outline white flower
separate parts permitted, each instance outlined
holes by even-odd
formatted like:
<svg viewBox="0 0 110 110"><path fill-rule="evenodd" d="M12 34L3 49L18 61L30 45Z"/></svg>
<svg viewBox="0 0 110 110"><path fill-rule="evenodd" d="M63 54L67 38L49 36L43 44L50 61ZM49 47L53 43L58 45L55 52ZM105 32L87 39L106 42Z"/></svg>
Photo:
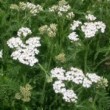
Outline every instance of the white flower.
<svg viewBox="0 0 110 110"><path fill-rule="evenodd" d="M95 23L91 22L85 22L87 23L83 23L85 24L81 26L82 32L84 32L85 36L85 38L90 38L95 36L97 31L98 31L96 26Z"/></svg>
<svg viewBox="0 0 110 110"><path fill-rule="evenodd" d="M65 70L62 68L55 68L51 70L51 72L52 76L51 74L52 78L57 78L59 80L65 80L65 75L64 77Z"/></svg>
<svg viewBox="0 0 110 110"><path fill-rule="evenodd" d="M77 96L74 92L73 90L66 90L63 94L63 99L67 102L72 102L76 103L78 98L77 97Z"/></svg>
<svg viewBox="0 0 110 110"><path fill-rule="evenodd" d="M108 86L108 82L106 78L105 80L104 78L99 76L94 73L86 73L88 74L84 75L83 71L77 68L73 67L71 67L69 71L65 71L65 70L61 68L63 67L59 68L55 68L51 70L51 75L52 73L51 77L53 78L57 78L57 82L56 80L53 84L53 88L55 92L55 93L59 93L63 95L63 99L67 102L71 102L76 103L78 98L74 91L75 90L70 89L66 89L66 84L71 81L71 83L74 83L75 85L79 85L85 88L90 88L95 82L97 85L97 87L104 87L104 88Z"/></svg>
<svg viewBox="0 0 110 110"><path fill-rule="evenodd" d="M73 75L73 77L72 81L77 84L82 84L84 77L85 77L82 71L83 70L81 70L77 68L71 67L71 71Z"/></svg>
<svg viewBox="0 0 110 110"><path fill-rule="evenodd" d="M70 81L74 80L73 72L71 71L67 71L65 75L66 79L65 77L66 80Z"/></svg>
<svg viewBox="0 0 110 110"><path fill-rule="evenodd" d="M92 84L92 83L89 79L85 77L83 81L83 82L82 86L86 88L90 88Z"/></svg>
<svg viewBox="0 0 110 110"><path fill-rule="evenodd" d="M39 40L41 39L37 37L32 37L34 38L30 38L25 42L29 45L25 45L25 47L23 48L19 48L14 51L11 56L11 58L12 56L14 60L19 60L21 63L32 66L39 61L38 60L35 56L36 55L39 53L39 50L36 48L42 45L40 44Z"/></svg>
<svg viewBox="0 0 110 110"><path fill-rule="evenodd" d="M31 34L32 34L31 30L29 28L25 27L22 27L18 30L17 35L20 37L24 36L22 37L26 37Z"/></svg>
<svg viewBox="0 0 110 110"><path fill-rule="evenodd" d="M20 2L19 5L19 9L24 10L28 10L30 13L31 14L34 16L36 16L39 12L43 11L43 10L42 6L33 4L33 3L28 2L24 3L26 2Z"/></svg>
<svg viewBox="0 0 110 110"><path fill-rule="evenodd" d="M64 93L66 91L65 86L65 84L61 81L55 81L53 84L53 88L56 94L57 93Z"/></svg>
<svg viewBox="0 0 110 110"><path fill-rule="evenodd" d="M7 42L8 46L11 48L15 48L24 47L24 45L21 39L18 37L14 38L16 37L14 37L10 38Z"/></svg>
<svg viewBox="0 0 110 110"><path fill-rule="evenodd" d="M85 16L87 20L93 21L97 19L96 18L94 15L90 14L89 14Z"/></svg>
<svg viewBox="0 0 110 110"><path fill-rule="evenodd" d="M39 5L35 6L32 7L34 8L30 8L30 13L34 16L36 16L38 12L39 13L41 11L43 11L43 8Z"/></svg>
<svg viewBox="0 0 110 110"><path fill-rule="evenodd" d="M24 64L32 66L36 63L38 62L38 60L35 56L35 52L33 51L36 51L32 48L33 49L24 48L26 49L19 49L13 52L11 56L11 58L12 56L14 60L20 60L18 61Z"/></svg>
<svg viewBox="0 0 110 110"><path fill-rule="evenodd" d="M75 83L76 84L82 84L84 78L84 74L81 72L79 72L67 71L65 75L66 79L65 77L66 81L71 81Z"/></svg>
<svg viewBox="0 0 110 110"><path fill-rule="evenodd" d="M68 12L66 11L70 10L71 6L70 8L70 5L62 5L64 6L59 6L58 9L59 12Z"/></svg>
<svg viewBox="0 0 110 110"><path fill-rule="evenodd" d="M73 12L70 12L65 16L69 19L71 19L75 16Z"/></svg>
<svg viewBox="0 0 110 110"><path fill-rule="evenodd" d="M72 21L74 22L72 23L70 28L73 32L68 35L70 36L68 36L70 40L76 41L79 40L78 38L78 34L74 31L79 27L80 30L81 28L81 30L84 34L85 36L83 37L87 38L91 38L95 36L97 36L95 35L99 32L104 33L105 31L106 25L101 21L93 21L97 19L96 18L94 15L89 14L85 16L87 17L85 18L89 21L83 23L83 25L81 21L76 20Z"/></svg>
<svg viewBox="0 0 110 110"><path fill-rule="evenodd" d="M40 47L41 46L40 41L40 37L33 37L29 38L27 41L26 39L26 44L30 45L28 46L32 48L33 46L33 48Z"/></svg>
<svg viewBox="0 0 110 110"><path fill-rule="evenodd" d="M101 30L102 33L106 32L105 31L106 26L103 22L99 21L97 22L85 22L81 27L82 32L84 32L85 36L85 38L89 38L94 37L99 30Z"/></svg>
<svg viewBox="0 0 110 110"><path fill-rule="evenodd" d="M80 70L76 68L70 68L74 70L68 71L66 72L65 77L67 78L64 78L68 81L71 81L75 83L76 84L82 84L82 83L84 76L83 72Z"/></svg>
<svg viewBox="0 0 110 110"><path fill-rule="evenodd" d="M52 23L51 25L50 23L50 29L55 32L57 31L57 24Z"/></svg>
<svg viewBox="0 0 110 110"><path fill-rule="evenodd" d="M69 34L68 37L71 41L78 41L79 39L77 34L75 33L77 32L73 32Z"/></svg>
<svg viewBox="0 0 110 110"><path fill-rule="evenodd" d="M96 83L100 80L100 76L99 76L94 73L87 73L86 75L91 81L92 82Z"/></svg>
<svg viewBox="0 0 110 110"><path fill-rule="evenodd" d="M0 58L4 57L3 56L3 50L0 50Z"/></svg>
<svg viewBox="0 0 110 110"><path fill-rule="evenodd" d="M80 21L76 20L75 19L71 25L70 29L74 31L75 29L76 31L76 27L77 28L83 23Z"/></svg>
<svg viewBox="0 0 110 110"><path fill-rule="evenodd" d="M19 36L15 38L13 37L8 40L7 43L10 48L14 48L15 50L12 52L11 57L15 60L17 60L22 63L30 66L34 66L34 64L38 62L38 58L37 60L36 56L39 52L38 47L42 46L41 45L40 42L40 38L38 37L32 37L28 39L23 43L23 41L22 41L20 36L23 34L25 37L29 34L31 34L31 30L28 28L20 28L18 32L18 34Z"/></svg>
<svg viewBox="0 0 110 110"><path fill-rule="evenodd" d="M95 22L96 27L99 31L100 29L103 34L105 31L106 25L101 21L97 21L99 22Z"/></svg>
<svg viewBox="0 0 110 110"><path fill-rule="evenodd" d="M68 12L71 8L69 4L64 0L60 0L57 5L53 5L53 6L49 8L49 12L55 12L59 15L57 16L62 16L66 13L68 13Z"/></svg>
<svg viewBox="0 0 110 110"><path fill-rule="evenodd" d="M27 6L26 7L26 3L22 2L19 2L19 8L22 10L26 10Z"/></svg>

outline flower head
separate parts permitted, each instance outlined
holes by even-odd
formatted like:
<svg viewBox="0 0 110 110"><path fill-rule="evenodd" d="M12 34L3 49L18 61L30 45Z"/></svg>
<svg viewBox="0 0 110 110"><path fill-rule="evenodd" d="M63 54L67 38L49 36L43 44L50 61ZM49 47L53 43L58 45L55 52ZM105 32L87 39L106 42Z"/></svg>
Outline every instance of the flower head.
<svg viewBox="0 0 110 110"><path fill-rule="evenodd" d="M22 37L27 37L27 36L32 34L31 30L29 28L25 27L22 27L18 30L17 35L20 37L24 36Z"/></svg>
<svg viewBox="0 0 110 110"><path fill-rule="evenodd" d="M8 40L7 43L10 48L14 49L13 53L12 51L11 57L15 60L17 60L22 63L30 66L34 66L34 64L38 62L38 59L36 57L37 54L39 54L38 46L39 47L41 46L40 42L40 38L38 37L32 37L26 40L25 42L23 41L22 40L21 36L27 37L26 36L32 33L30 29L28 28L20 28L18 32L18 37L13 37Z"/></svg>

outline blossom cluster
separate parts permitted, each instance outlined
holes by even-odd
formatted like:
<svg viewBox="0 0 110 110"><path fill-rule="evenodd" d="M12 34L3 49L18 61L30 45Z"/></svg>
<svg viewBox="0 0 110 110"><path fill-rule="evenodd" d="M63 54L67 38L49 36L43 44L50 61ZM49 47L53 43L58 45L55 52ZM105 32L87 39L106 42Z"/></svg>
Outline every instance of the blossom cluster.
<svg viewBox="0 0 110 110"><path fill-rule="evenodd" d="M57 67L51 70L51 76L52 78L56 78L57 79L54 83L53 86L53 90L54 88L55 93L61 93L63 95L63 99L67 102L74 102L76 103L78 98L74 91L71 89L66 89L65 81L67 82L71 82L70 81L75 84L78 85L80 85L85 88L89 88L94 84L96 84L102 81L102 78L95 73L90 73L84 74L83 71L77 68L73 67L71 67L69 71L64 70L61 66L61 68L57 68Z"/></svg>
<svg viewBox="0 0 110 110"><path fill-rule="evenodd" d="M34 16L36 16L39 12L43 11L43 10L42 6L33 4L34 3L26 2L27 3L23 2L19 2L19 5L13 4L12 3L10 7L11 9L20 10L27 11Z"/></svg>
<svg viewBox="0 0 110 110"><path fill-rule="evenodd" d="M106 88L108 85L108 80L106 78L102 77L101 77L100 81L98 83L98 88Z"/></svg>
<svg viewBox="0 0 110 110"><path fill-rule="evenodd" d="M46 34L50 37L55 37L56 36L57 28L57 24L51 24L48 26L49 25L44 25L39 28L40 35L41 34L43 34L41 35Z"/></svg>
<svg viewBox="0 0 110 110"><path fill-rule="evenodd" d="M21 36L25 37L32 34L32 32L29 28L25 27L26 28L22 27L18 30L17 34L20 38Z"/></svg>
<svg viewBox="0 0 110 110"><path fill-rule="evenodd" d="M69 20L70 19L74 17L74 13L69 10L71 10L71 6L64 0L60 0L57 5L53 5L53 6L49 8L49 12L55 12L59 15L57 16L62 16L66 14L66 16Z"/></svg>
<svg viewBox="0 0 110 110"><path fill-rule="evenodd" d="M30 84L26 84L25 86L20 86L20 91L15 94L15 99L20 100L22 100L24 102L29 102L30 100L32 87Z"/></svg>
<svg viewBox="0 0 110 110"><path fill-rule="evenodd" d="M85 17L87 21L83 23L80 21L76 21L75 19L71 25L71 28L70 28L73 32L68 35L68 38L73 41L78 41L79 39L78 34L75 32L78 27L84 34L85 36L85 38L89 38L93 37L100 31L102 33L106 32L105 31L106 25L101 21L95 21L96 19L97 18L93 15L89 14L85 16Z"/></svg>
<svg viewBox="0 0 110 110"><path fill-rule="evenodd" d="M39 53L39 50L37 48L42 45L40 43L40 38L38 37L32 37L28 39L25 40L26 37L32 33L30 29L26 27L23 27L19 29L17 33L18 36L17 37L13 37L8 40L7 43L10 48L14 49L14 50L11 55L11 57L15 60L17 60L22 63L27 65L32 66L36 63L38 62L38 60L35 56Z"/></svg>
<svg viewBox="0 0 110 110"><path fill-rule="evenodd" d="M67 102L72 102L76 103L78 98L73 90L69 89L66 89L65 84L62 82L64 81L58 80L56 81L55 81L53 85L53 90L54 88L55 93L59 93L63 95L63 99Z"/></svg>
<svg viewBox="0 0 110 110"><path fill-rule="evenodd" d="M56 56L55 57L56 61L58 61L62 63L64 63L66 61L65 54L63 53L61 53Z"/></svg>

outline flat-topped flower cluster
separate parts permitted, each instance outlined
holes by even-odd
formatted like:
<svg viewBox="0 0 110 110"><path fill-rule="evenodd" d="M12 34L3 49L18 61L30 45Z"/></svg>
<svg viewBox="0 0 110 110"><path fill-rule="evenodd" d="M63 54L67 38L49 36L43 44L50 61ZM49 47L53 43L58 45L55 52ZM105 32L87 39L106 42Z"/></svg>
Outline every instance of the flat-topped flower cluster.
<svg viewBox="0 0 110 110"><path fill-rule="evenodd" d="M51 23L48 27L48 25L44 25L39 28L40 35L41 33L42 35L45 34L49 36L50 37L55 37L56 36L57 28L57 24L52 23L52 25Z"/></svg>
<svg viewBox="0 0 110 110"><path fill-rule="evenodd" d="M19 93L18 91L15 95L15 99L20 100L22 100L24 102L29 102L31 99L31 94L32 86L31 85L27 83L25 86L20 86L20 88Z"/></svg>
<svg viewBox="0 0 110 110"><path fill-rule="evenodd" d="M98 32L104 33L105 31L106 25L101 21L96 21L96 17L93 15L89 14L85 16L85 17L87 21L83 23L80 21L76 20L72 21L74 22L72 23L70 28L73 32L68 35L68 38L73 41L78 41L80 39L77 33L76 32L77 29L81 30L84 34L84 37L87 38L91 38L95 36Z"/></svg>
<svg viewBox="0 0 110 110"><path fill-rule="evenodd" d="M92 85L97 84L101 81L102 83L102 77L99 76L95 73L88 73L84 74L83 71L77 68L71 67L69 71L64 70L61 66L61 68L57 68L57 67L51 70L51 77L57 79L53 84L53 88L55 92L55 93L59 93L63 95L63 99L67 102L72 102L76 103L78 98L74 91L75 90L70 89L66 89L65 81L66 82L70 82L70 80L73 84L74 86L74 84L79 85L85 88L90 88ZM104 85L107 86L107 85L108 84Z"/></svg>
<svg viewBox="0 0 110 110"><path fill-rule="evenodd" d="M49 12L53 12L57 13L58 16L62 16L66 15L67 18L70 19L74 17L74 14L71 10L71 6L68 4L69 3L64 0L60 0L57 5L53 5L53 6L49 8Z"/></svg>
<svg viewBox="0 0 110 110"><path fill-rule="evenodd" d="M11 4L10 9L18 10L27 11L32 15L35 16L42 11L43 11L42 5L41 7L39 4L36 5L32 3L28 2L19 2L19 5L13 4Z"/></svg>
<svg viewBox="0 0 110 110"><path fill-rule="evenodd" d="M18 36L17 37L13 37L8 40L7 42L8 46L14 50L11 55L11 57L15 60L17 60L22 63L27 65L32 66L39 61L38 60L36 57L36 56L39 52L38 47L42 46L41 45L40 42L40 38L38 37L30 37L29 39L25 40L26 36L27 38L29 34L30 36L32 33L30 29L26 27L23 27L19 29L17 33Z"/></svg>

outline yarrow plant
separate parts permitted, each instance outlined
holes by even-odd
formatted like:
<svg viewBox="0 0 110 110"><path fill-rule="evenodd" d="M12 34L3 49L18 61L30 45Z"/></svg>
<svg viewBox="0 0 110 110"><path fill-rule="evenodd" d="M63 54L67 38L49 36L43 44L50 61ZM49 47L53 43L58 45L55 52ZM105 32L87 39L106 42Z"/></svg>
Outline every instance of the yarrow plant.
<svg viewBox="0 0 110 110"><path fill-rule="evenodd" d="M19 29L17 33L17 36L22 37L20 36L26 37L31 34L32 34L31 30L30 29L26 27L23 27Z"/></svg>
<svg viewBox="0 0 110 110"><path fill-rule="evenodd" d="M66 60L65 54L63 53L58 54L60 55L55 56L56 61L58 61L62 63L64 63Z"/></svg>
<svg viewBox="0 0 110 110"><path fill-rule="evenodd" d="M10 9L19 10L24 11L28 11L31 15L36 16L39 12L43 11L43 10L42 6L33 4L34 3L26 2L19 2L19 5L13 4L11 4Z"/></svg>
<svg viewBox="0 0 110 110"><path fill-rule="evenodd" d="M57 24L51 24L48 26L49 25L44 25L39 28L40 35L41 34L43 34L41 35L46 34L50 37L55 37L56 36L57 28Z"/></svg>
<svg viewBox="0 0 110 110"><path fill-rule="evenodd" d="M0 110L89 110L110 110L110 86L109 88L110 80L110 36L110 18L109 14L110 10L109 6L110 2L109 0L96 0L92 1L84 0L31 0L22 1L12 0L0 0L0 63Z"/></svg>
<svg viewBox="0 0 110 110"><path fill-rule="evenodd" d="M15 60L17 60L22 63L30 66L34 66L34 64L38 62L38 60L35 56L39 53L39 50L37 48L41 46L40 42L40 38L38 37L32 37L26 40L26 41L24 39L24 41L22 39L26 37L32 33L30 29L26 27L27 28L23 27L19 29L17 33L18 37L13 37L8 40L7 43L9 47L15 50L16 51L12 52L11 57ZM24 42L25 41L25 44Z"/></svg>
<svg viewBox="0 0 110 110"><path fill-rule="evenodd" d="M24 102L29 102L31 97L31 93L32 87L30 84L26 84L25 86L20 86L20 92L16 93L15 95L15 99L20 100L22 100Z"/></svg>
<svg viewBox="0 0 110 110"><path fill-rule="evenodd" d="M53 6L49 8L49 12L51 12L58 13L56 14L60 17L66 15L66 18L71 19L74 17L74 14L71 10L71 6L68 4L69 3L64 0L60 0L57 5L53 5Z"/></svg>
<svg viewBox="0 0 110 110"><path fill-rule="evenodd" d="M63 99L67 102L72 102L76 103L78 98L74 91L75 90L67 89L65 83L66 82L71 82L76 85L79 85L85 88L89 88L93 85L98 83L101 82L103 83L102 78L95 73L90 73L84 74L83 71L77 68L73 67L71 67L69 71L64 70L62 67L60 68L57 67L51 70L51 76L52 78L56 78L57 79L53 84L53 88L55 92L55 93L59 93L63 95Z"/></svg>
<svg viewBox="0 0 110 110"><path fill-rule="evenodd" d="M95 22L96 18L94 15L89 14L85 16L85 17L87 21L83 23L80 21L75 21L74 19L73 23L72 23L70 28L73 32L68 35L68 38L72 41L78 41L79 39L78 35L75 31L77 30L78 27L84 34L85 39L86 38L90 38L96 36L97 33L99 32L104 33L105 31L106 25L101 21L96 21Z"/></svg>

